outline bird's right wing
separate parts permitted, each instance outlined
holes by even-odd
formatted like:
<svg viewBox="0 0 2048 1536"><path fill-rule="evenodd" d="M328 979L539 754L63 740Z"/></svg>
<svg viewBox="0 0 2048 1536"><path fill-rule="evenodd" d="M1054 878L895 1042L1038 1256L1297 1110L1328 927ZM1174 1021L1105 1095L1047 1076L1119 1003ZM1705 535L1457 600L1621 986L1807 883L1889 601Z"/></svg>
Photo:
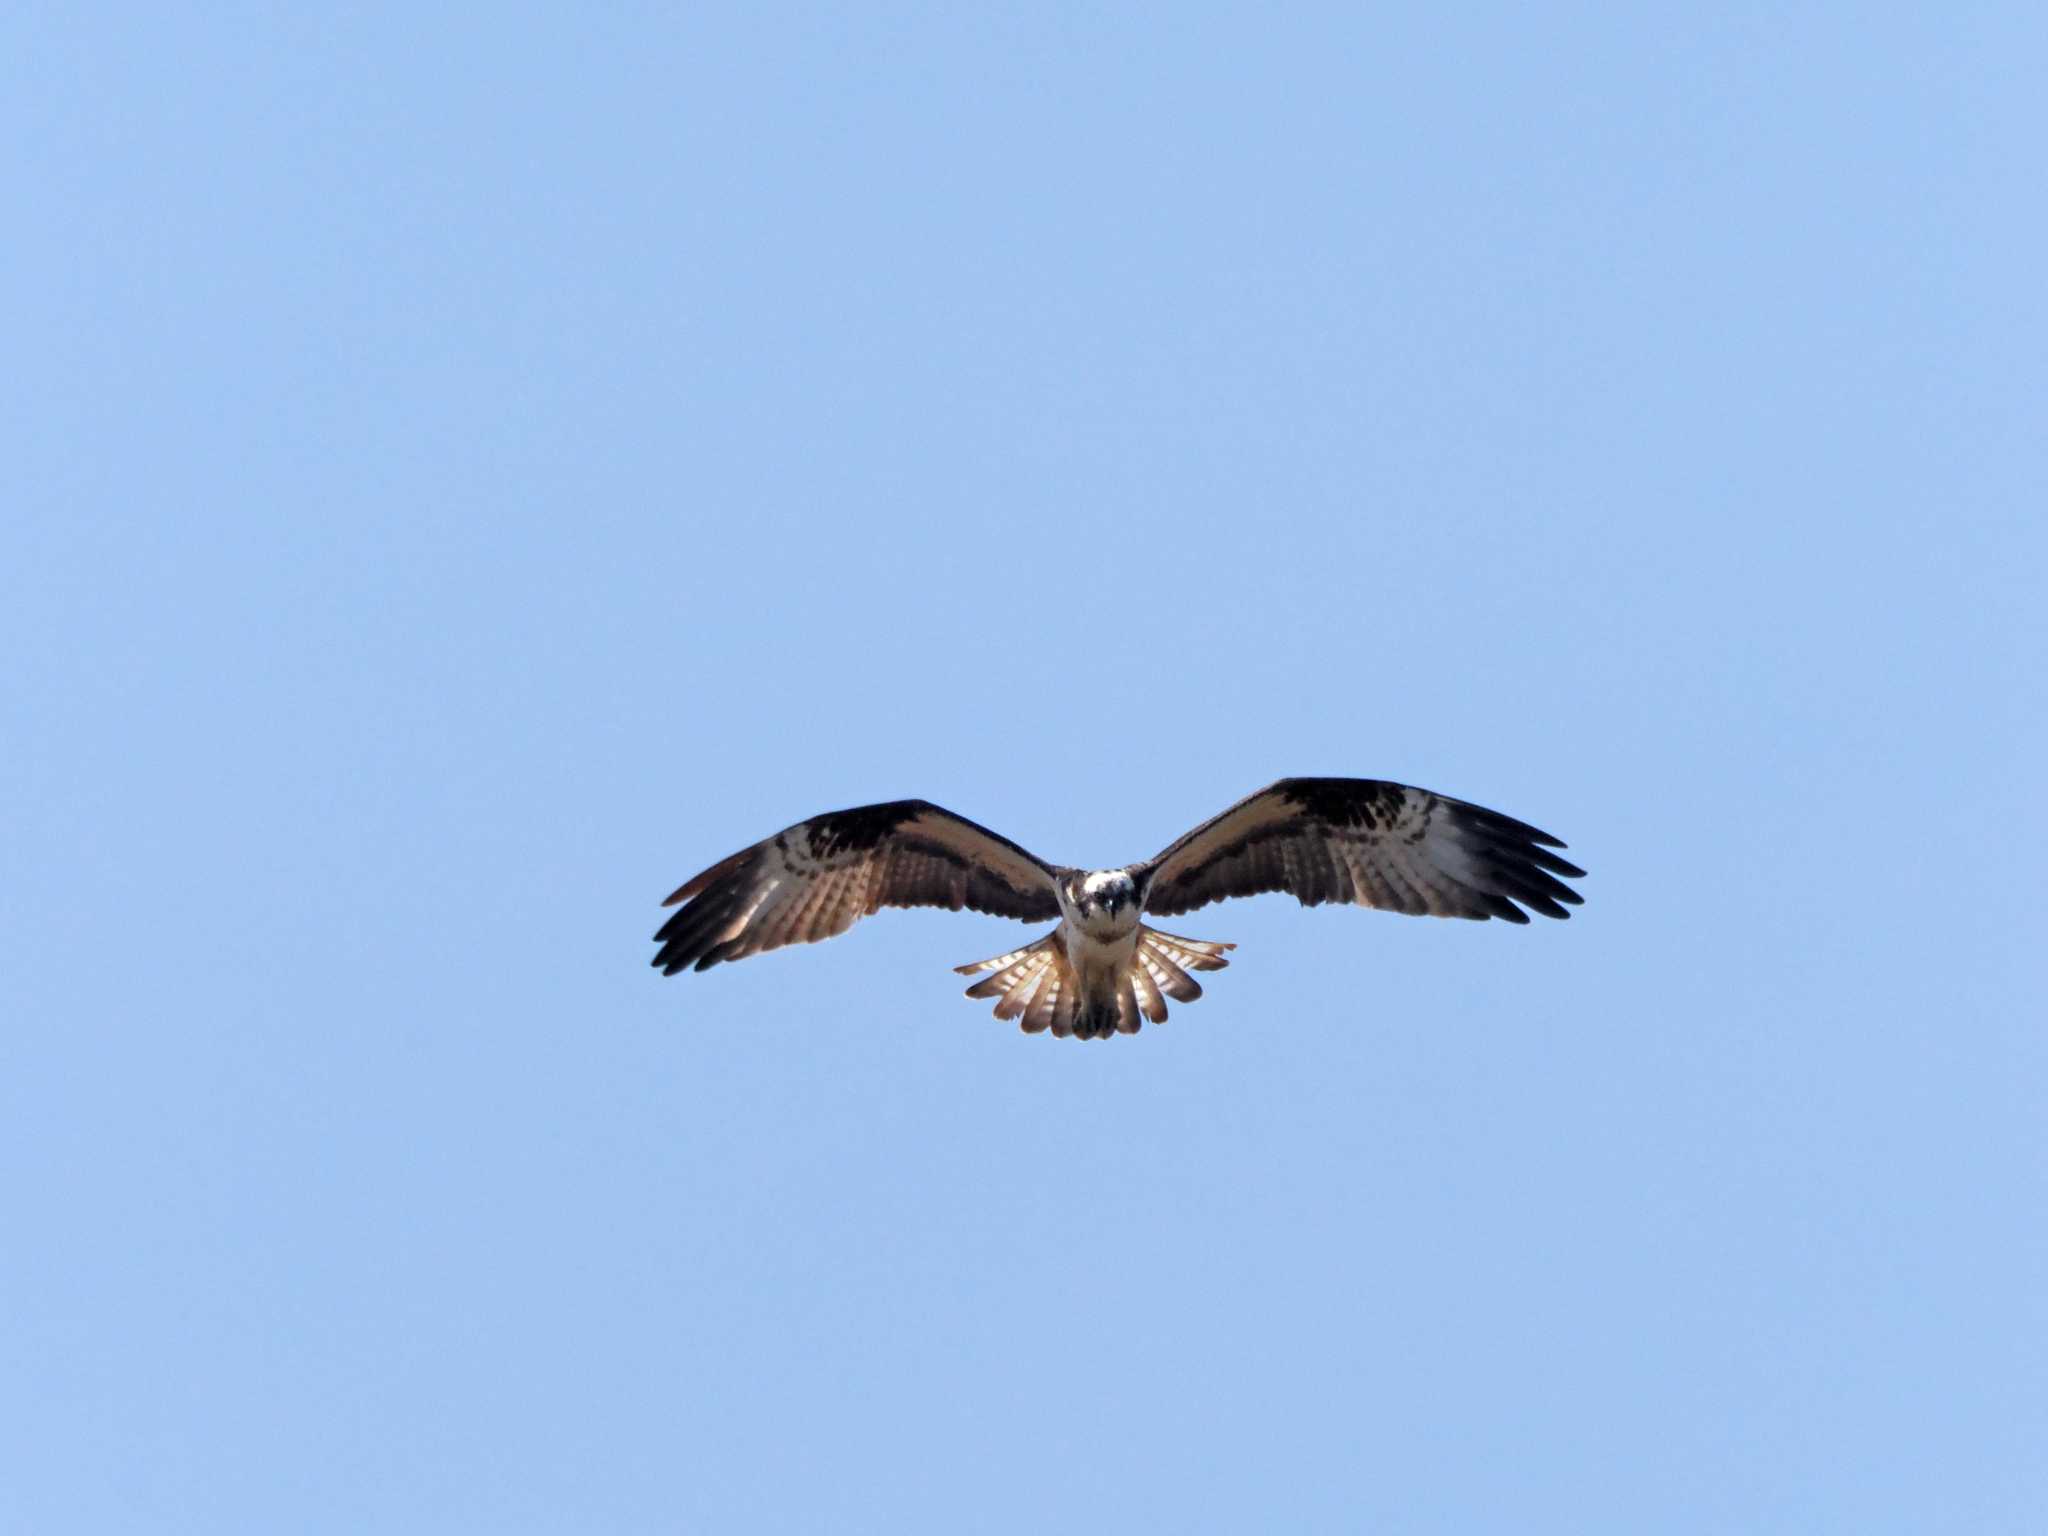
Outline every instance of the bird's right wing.
<svg viewBox="0 0 2048 1536"><path fill-rule="evenodd" d="M909 800L845 810L808 819L725 859L681 886L663 905L684 904L654 936L661 947L652 963L670 975L688 966L698 970L787 945L835 936L883 906L965 908L1024 921L1058 917L1055 869L1008 839L927 801Z"/></svg>

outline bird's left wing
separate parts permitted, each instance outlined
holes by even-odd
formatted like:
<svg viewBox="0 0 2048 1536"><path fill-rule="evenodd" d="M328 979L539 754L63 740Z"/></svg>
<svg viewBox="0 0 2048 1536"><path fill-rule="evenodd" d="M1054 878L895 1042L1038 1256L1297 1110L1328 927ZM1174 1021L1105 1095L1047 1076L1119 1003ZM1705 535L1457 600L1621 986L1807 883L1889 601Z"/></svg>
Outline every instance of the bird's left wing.
<svg viewBox="0 0 2048 1536"><path fill-rule="evenodd" d="M924 800L907 800L828 813L794 825L712 866L674 892L663 905L685 904L654 936L662 946L652 963L671 976L688 965L698 970L787 945L835 936L883 906L967 909L1029 921L1059 916L1054 867L994 832Z"/></svg>
<svg viewBox="0 0 2048 1536"><path fill-rule="evenodd" d="M1290 778L1257 792L1179 839L1138 871L1146 913L1170 917L1228 897L1283 890L1307 905L1342 902L1408 913L1528 922L1523 907L1557 919L1583 898L1557 877L1581 878L1585 872L1550 851L1565 845L1536 828L1484 808L1410 786L1362 779Z"/></svg>

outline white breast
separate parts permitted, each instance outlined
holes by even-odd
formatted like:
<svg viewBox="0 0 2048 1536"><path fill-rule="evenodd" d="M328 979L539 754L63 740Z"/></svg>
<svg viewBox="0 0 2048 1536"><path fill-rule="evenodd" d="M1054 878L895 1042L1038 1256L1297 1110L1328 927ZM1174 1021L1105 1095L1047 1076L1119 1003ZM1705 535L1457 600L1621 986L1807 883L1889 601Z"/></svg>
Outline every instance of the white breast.
<svg viewBox="0 0 2048 1536"><path fill-rule="evenodd" d="M1075 922L1068 922L1062 930L1067 960L1083 981L1084 992L1102 976L1114 977L1131 959L1135 952L1138 926L1134 917L1128 925L1119 925L1119 931L1090 931Z"/></svg>

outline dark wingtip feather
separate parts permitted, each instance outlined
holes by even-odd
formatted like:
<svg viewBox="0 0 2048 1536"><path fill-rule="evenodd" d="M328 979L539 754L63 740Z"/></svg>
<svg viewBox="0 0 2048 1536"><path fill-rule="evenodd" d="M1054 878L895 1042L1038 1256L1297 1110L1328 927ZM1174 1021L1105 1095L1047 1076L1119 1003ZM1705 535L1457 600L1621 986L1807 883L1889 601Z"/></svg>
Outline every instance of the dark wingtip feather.
<svg viewBox="0 0 2048 1536"><path fill-rule="evenodd" d="M709 892L672 915L655 934L655 941L662 945L654 960L667 976L693 965L704 968L699 962L710 952L719 948L726 923L738 907L738 893L729 889Z"/></svg>
<svg viewBox="0 0 2048 1536"><path fill-rule="evenodd" d="M1478 860L1478 878L1491 887L1486 904L1491 915L1515 922L1528 922L1528 912L1562 921L1570 916L1565 907L1583 905L1585 897L1563 882L1563 878L1583 878L1585 871L1549 850L1566 846L1562 841L1513 817L1458 801L1453 823L1468 853Z"/></svg>
<svg viewBox="0 0 2048 1536"><path fill-rule="evenodd" d="M667 907L674 906L703 892L714 882L734 870L757 851L757 847L751 847L731 855L701 872L669 895L660 905Z"/></svg>
<svg viewBox="0 0 2048 1536"><path fill-rule="evenodd" d="M1537 868L1545 868L1554 874L1561 874L1569 881L1583 881L1585 874L1584 870L1566 858L1560 858L1545 848L1524 848L1521 853ZM1559 844L1560 849L1566 844Z"/></svg>

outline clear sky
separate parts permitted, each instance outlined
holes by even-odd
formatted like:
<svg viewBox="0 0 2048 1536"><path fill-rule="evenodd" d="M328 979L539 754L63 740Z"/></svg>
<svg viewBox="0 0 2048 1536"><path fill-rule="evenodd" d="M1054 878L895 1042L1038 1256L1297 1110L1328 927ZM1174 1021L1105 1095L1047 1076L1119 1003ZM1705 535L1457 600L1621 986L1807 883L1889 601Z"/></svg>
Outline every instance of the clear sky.
<svg viewBox="0 0 2048 1536"><path fill-rule="evenodd" d="M2048 290L2039 7L198 6L21 6L0 18L0 305L0 705L0 1529L25 1531L2036 1531L2048 1500L2048 1052L2043 1015ZM1241 946L1200 1003L1107 1046L1021 1036L948 971L1040 931L969 914L885 913L841 940L666 981L648 968L660 897L708 862L817 810L925 795L1068 864L1131 862L1254 787L1286 773L1385 775L1482 802L1556 832L1591 873L1574 920L1515 928L1240 901L1168 925Z"/></svg>

